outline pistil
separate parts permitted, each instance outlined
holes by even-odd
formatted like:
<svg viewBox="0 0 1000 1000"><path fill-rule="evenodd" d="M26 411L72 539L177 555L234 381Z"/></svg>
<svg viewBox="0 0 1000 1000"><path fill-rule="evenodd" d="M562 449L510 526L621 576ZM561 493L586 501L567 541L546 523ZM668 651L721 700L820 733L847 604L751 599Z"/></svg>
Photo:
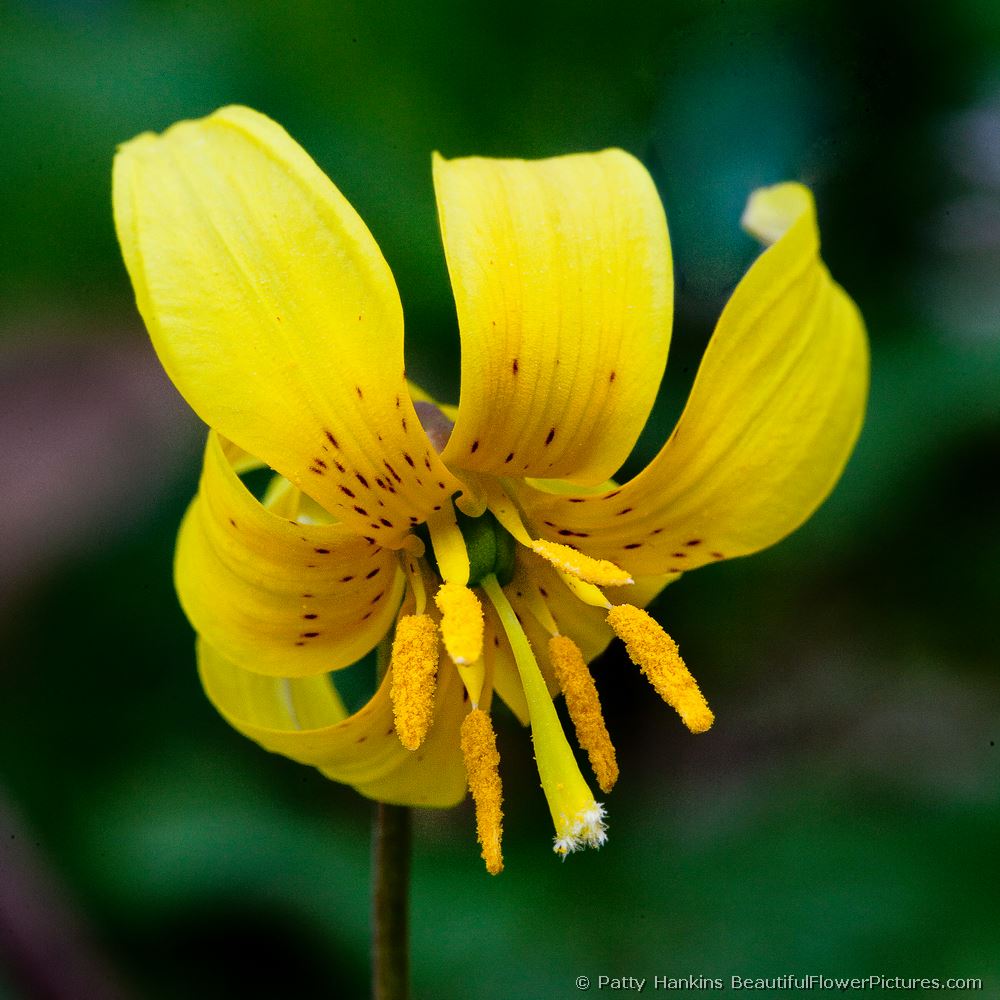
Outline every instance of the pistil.
<svg viewBox="0 0 1000 1000"><path fill-rule="evenodd" d="M568 743L531 646L515 613L495 577L489 575L480 582L498 615L511 646L529 708L532 737L539 774L556 830L554 850L562 856L587 846L599 847L607 840L603 806L596 802L578 767L572 751Z"/></svg>

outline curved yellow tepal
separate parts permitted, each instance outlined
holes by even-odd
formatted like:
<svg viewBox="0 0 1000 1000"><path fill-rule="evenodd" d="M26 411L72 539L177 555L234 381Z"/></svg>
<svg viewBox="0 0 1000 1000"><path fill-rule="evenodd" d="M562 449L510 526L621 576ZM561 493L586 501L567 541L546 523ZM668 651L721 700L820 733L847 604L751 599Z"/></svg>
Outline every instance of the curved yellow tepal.
<svg viewBox="0 0 1000 1000"><path fill-rule="evenodd" d="M832 490L854 446L862 423L868 384L868 343L858 308L831 276L819 256L819 237L812 194L800 184L782 184L753 193L742 222L769 246L756 260L726 305L698 372L690 397L674 432L651 464L631 481L606 493L559 497L523 490L517 495L533 530L555 542L568 535L589 556L612 561L637 576L684 572L715 561L749 554L775 543L802 524Z"/></svg>
<svg viewBox="0 0 1000 1000"><path fill-rule="evenodd" d="M352 785L368 797L399 804L442 807L454 805L464 797L466 778L461 755L457 752L460 726L465 713L461 684L453 669L441 670L432 726L422 746L415 752L403 748L393 726L393 711L390 696L391 676L389 672L369 702L353 715L348 715L325 677L302 678L289 680L250 673L225 658L201 638L198 643L199 673L208 698L230 725L266 749L320 769L328 778Z"/></svg>
<svg viewBox="0 0 1000 1000"><path fill-rule="evenodd" d="M175 558L175 581L180 601L195 630L227 657L254 672L289 677L321 673L351 665L373 648L395 620L405 581L393 551L370 544L341 525L293 523L261 505L237 477L225 444L217 433L209 433L199 490L182 523Z"/></svg>
<svg viewBox="0 0 1000 1000"><path fill-rule="evenodd" d="M177 123L160 136L145 134L121 146L114 164L113 187L116 229L141 313L166 372L202 420L275 469L359 533L396 548L412 525L459 488L423 432L409 397L404 375L402 310L391 273L368 229L331 181L278 124L246 107L227 107L202 120Z"/></svg>
<svg viewBox="0 0 1000 1000"><path fill-rule="evenodd" d="M741 220L743 228L767 246L774 244L786 234L798 220L802 220L806 241L816 240L816 247L818 251L818 239L815 229L815 205L811 191L803 185L795 182L788 182L755 190L749 198Z"/></svg>
<svg viewBox="0 0 1000 1000"><path fill-rule="evenodd" d="M504 476L559 478L590 484L605 481L626 459L651 409L665 365L671 329L673 288L670 248L664 211L646 168L620 149L533 161L471 157L451 160L434 157L434 179L442 235L455 298L462 342L461 398L455 428L443 456L452 466Z"/></svg>

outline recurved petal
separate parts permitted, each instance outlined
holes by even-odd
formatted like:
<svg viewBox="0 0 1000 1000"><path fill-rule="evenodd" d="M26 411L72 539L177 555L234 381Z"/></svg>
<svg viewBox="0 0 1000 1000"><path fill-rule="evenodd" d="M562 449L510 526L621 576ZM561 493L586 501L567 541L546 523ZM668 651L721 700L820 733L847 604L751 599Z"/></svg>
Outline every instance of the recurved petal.
<svg viewBox="0 0 1000 1000"><path fill-rule="evenodd" d="M459 486L439 460L413 411L404 376L402 311L392 275L370 232L341 194L310 158L275 122L245 107L227 107L202 120L178 123L161 135L144 134L120 147L114 166L114 208L117 231L140 310L164 368L189 403L207 423L281 473L354 530L397 547L406 531Z"/></svg>
<svg viewBox="0 0 1000 1000"><path fill-rule="evenodd" d="M230 458L236 451L210 431L199 490L183 521L178 542L174 573L180 601L195 630L226 657L260 673L287 676L315 674L348 666L374 647L391 626L399 606L405 579L394 552L362 538L340 524L304 524L285 519L260 505L235 473Z"/></svg>
<svg viewBox="0 0 1000 1000"><path fill-rule="evenodd" d="M416 753L403 748L395 732L390 697L391 673L387 675L370 701L355 714L348 716L327 677L291 678L270 677L247 671L229 661L203 639L198 642L199 669L204 689L215 707L234 728L268 750L316 767L333 780L352 785L368 797L397 804L446 807L459 802L465 794L465 774L459 747L459 728L465 712L461 684L453 668L445 660L441 663L433 724L422 747Z"/></svg>
<svg viewBox="0 0 1000 1000"><path fill-rule="evenodd" d="M666 361L672 319L672 276L670 248L663 209L648 173L632 156L615 149L537 161L466 158L447 161L435 155L434 175L441 229L456 302L462 342L461 395L456 425L443 458L458 467L501 475L566 478L585 485L605 481L626 458L648 416Z"/></svg>
<svg viewBox="0 0 1000 1000"><path fill-rule="evenodd" d="M573 542L590 555L611 560L636 575L688 571L709 562L749 554L777 542L804 522L833 488L853 448L862 423L868 384L868 351L863 322L855 304L833 280L819 256L819 237L812 194L800 184L784 184L755 192L748 203L743 225L771 246L762 253L732 294L708 347L684 411L671 437L647 469L625 485L596 496L555 496L522 488L518 495L535 530L556 542L569 529Z"/></svg>

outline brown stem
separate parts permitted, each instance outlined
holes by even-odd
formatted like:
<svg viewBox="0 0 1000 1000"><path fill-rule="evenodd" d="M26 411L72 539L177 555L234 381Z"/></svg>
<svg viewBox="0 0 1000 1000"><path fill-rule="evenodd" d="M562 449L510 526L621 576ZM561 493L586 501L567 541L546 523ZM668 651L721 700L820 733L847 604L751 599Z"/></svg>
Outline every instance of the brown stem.
<svg viewBox="0 0 1000 1000"><path fill-rule="evenodd" d="M373 820L373 948L372 967L374 1000L409 1000L409 957L408 910L411 834L411 817L409 808L377 803Z"/></svg>

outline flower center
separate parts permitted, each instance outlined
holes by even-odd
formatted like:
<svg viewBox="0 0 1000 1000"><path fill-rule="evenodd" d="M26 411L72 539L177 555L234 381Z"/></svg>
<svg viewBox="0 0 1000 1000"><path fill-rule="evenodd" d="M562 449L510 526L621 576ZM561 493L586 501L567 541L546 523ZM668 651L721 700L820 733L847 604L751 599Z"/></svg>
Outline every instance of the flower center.
<svg viewBox="0 0 1000 1000"><path fill-rule="evenodd" d="M503 587L510 583L513 578L515 569L516 541L499 523L493 514L488 510L478 517L471 517L456 509L455 519L469 558L469 577L466 585L471 588L479 585L486 576L494 575ZM438 578L445 579L439 568L434 547L431 543L429 531L423 524L414 529L414 533L424 540L426 547L426 557Z"/></svg>

